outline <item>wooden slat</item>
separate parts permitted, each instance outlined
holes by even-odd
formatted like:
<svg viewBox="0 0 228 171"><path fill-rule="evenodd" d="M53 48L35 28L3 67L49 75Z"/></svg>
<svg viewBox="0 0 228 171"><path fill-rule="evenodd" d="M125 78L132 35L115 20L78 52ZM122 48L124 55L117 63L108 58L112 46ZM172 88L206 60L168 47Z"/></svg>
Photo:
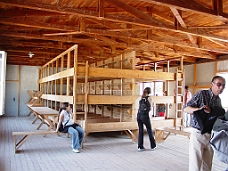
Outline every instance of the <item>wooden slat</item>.
<svg viewBox="0 0 228 171"><path fill-rule="evenodd" d="M70 102L68 103L73 104L73 96L59 95L45 94L44 94L40 97L43 99L55 101L62 102Z"/></svg>
<svg viewBox="0 0 228 171"><path fill-rule="evenodd" d="M96 68L90 67L89 70L89 76L94 77L114 78L131 78L146 79L165 80L170 81L174 80L174 73L160 72L146 71L134 70L134 72L131 71L133 70L121 69L116 69Z"/></svg>
<svg viewBox="0 0 228 171"><path fill-rule="evenodd" d="M69 77L74 75L74 68L70 68L70 69L65 70L52 75L48 76L44 78L39 79L38 83L39 82L40 83L44 83L46 82L55 80L64 78Z"/></svg>

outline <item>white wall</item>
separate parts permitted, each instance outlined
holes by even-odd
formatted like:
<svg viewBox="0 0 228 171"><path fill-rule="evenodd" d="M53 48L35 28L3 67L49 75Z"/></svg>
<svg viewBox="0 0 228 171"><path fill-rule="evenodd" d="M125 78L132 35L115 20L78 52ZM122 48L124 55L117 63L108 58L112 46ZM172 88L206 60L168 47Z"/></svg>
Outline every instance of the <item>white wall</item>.
<svg viewBox="0 0 228 171"><path fill-rule="evenodd" d="M215 74L215 65L214 67L215 63L214 62L210 62L210 63L197 64L196 67L197 74L196 75L196 84L197 86L202 85L208 85L208 84L210 85L211 80Z"/></svg>
<svg viewBox="0 0 228 171"><path fill-rule="evenodd" d="M26 107L26 102L27 102L30 96L28 95L27 90L38 90L38 75L39 67L35 66L25 66L11 65L7 65L6 81L15 81L19 82L20 89L19 90L19 102L18 106L19 110L19 116L25 116L27 115L29 111L27 105Z"/></svg>
<svg viewBox="0 0 228 171"><path fill-rule="evenodd" d="M29 94L28 96L27 90L38 90L38 82L39 76L38 71L39 73L39 67L35 66L21 66L20 69L21 69L20 72L21 76L20 81L20 116L22 116L27 115L29 111L27 106L24 104L28 101L29 97Z"/></svg>

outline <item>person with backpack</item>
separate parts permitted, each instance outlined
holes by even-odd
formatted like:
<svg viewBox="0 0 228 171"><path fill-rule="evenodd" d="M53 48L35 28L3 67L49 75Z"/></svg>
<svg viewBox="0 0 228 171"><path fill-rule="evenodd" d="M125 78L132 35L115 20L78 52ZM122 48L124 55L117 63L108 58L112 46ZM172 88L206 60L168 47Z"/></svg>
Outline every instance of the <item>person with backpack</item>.
<svg viewBox="0 0 228 171"><path fill-rule="evenodd" d="M139 106L137 116L137 121L139 130L138 141L138 151L142 151L146 149L144 148L143 144L144 130L144 125L146 126L147 132L149 137L151 150L153 150L156 148L156 144L152 131L152 129L149 114L150 109L151 111L152 98L148 95L151 93L151 89L150 87L146 87L143 92L143 94L140 100L139 101Z"/></svg>
<svg viewBox="0 0 228 171"><path fill-rule="evenodd" d="M64 102L63 105L64 106L60 108L59 113L59 118L56 130L56 132L62 132L66 133L67 132L72 135L72 148L73 152L78 153L79 153L79 148L82 148L82 144L85 133L83 129L82 129L80 125L76 124L73 119L73 116L72 109L69 103L68 102Z"/></svg>

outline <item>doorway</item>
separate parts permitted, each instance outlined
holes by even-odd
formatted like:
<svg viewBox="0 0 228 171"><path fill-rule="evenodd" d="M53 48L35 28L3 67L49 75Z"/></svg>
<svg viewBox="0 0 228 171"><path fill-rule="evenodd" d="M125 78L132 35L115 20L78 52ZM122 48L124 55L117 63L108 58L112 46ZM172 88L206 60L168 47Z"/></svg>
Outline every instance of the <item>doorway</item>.
<svg viewBox="0 0 228 171"><path fill-rule="evenodd" d="M7 81L6 84L6 89L5 106L5 116L18 116L18 89L19 83L17 82Z"/></svg>

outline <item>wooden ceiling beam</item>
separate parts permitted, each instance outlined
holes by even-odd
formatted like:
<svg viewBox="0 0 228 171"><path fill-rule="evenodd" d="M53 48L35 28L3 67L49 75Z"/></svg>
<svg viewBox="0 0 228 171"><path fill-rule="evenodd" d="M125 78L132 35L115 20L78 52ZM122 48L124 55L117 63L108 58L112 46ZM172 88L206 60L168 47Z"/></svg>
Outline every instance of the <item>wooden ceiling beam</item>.
<svg viewBox="0 0 228 171"><path fill-rule="evenodd" d="M159 23L161 22L157 20L152 18L151 16L147 14L142 11L138 10L138 9L126 4L126 3L123 2L119 0L105 0L105 2L113 5L119 8L120 8L126 12L127 12L138 18L142 20L150 21L151 22Z"/></svg>
<svg viewBox="0 0 228 171"><path fill-rule="evenodd" d="M14 19L10 18L6 17L8 18L3 17L5 18L0 17L0 23L7 25L19 26L33 28L39 29L43 29L59 31L69 31L67 32L73 31L77 31L79 30L78 27L73 26L61 25L46 23L36 22L33 20L27 21L29 20L24 20L24 21L18 18L14 17Z"/></svg>
<svg viewBox="0 0 228 171"><path fill-rule="evenodd" d="M163 38L162 39L158 37L154 36L153 36L149 39L134 37L128 35L123 35L116 33L111 32L103 30L92 29L86 30L89 34L106 35L116 37L121 37L127 39L129 39L130 36L132 37L131 38L143 41L155 41L159 43L163 42L164 43L172 46L174 45L182 47L189 47L187 48L202 50L210 52L216 52L225 54L228 53L228 50L226 50L211 48L210 49L203 47L196 47L186 43L181 43L174 40L174 41L169 39ZM2 36L9 37L13 37L31 39L39 39L57 41L69 43L88 43L88 42L92 43L96 43L102 45L107 45L107 43L103 41L95 40L87 39L89 40L81 39L77 39L73 38L70 40L66 37L60 37L54 36L56 37L50 36L52 37L39 35L33 34L24 34L20 33L4 34L4 32L1 32L0 35ZM118 47L127 48L127 45L122 43L113 42L109 42L109 45L112 45Z"/></svg>
<svg viewBox="0 0 228 171"><path fill-rule="evenodd" d="M78 43L87 44L88 42L93 44L103 45L107 45L107 43L103 41L88 39L75 38L69 37L50 36L46 36L40 35L29 33L11 33L11 34L0 32L0 36L9 37L17 38L34 39L46 40L59 41L67 43L74 43L74 44ZM110 42L111 45L122 48L127 48L127 45L124 43L120 43L114 42L112 43Z"/></svg>
<svg viewBox="0 0 228 171"><path fill-rule="evenodd" d="M36 41L36 42L28 40L29 41L22 40L24 41L16 40L18 39L10 40L5 37L1 37L0 45L0 49L1 48L5 46L18 47L33 47L47 49L57 49L64 50L69 48L75 44L73 43L66 43L60 44L60 42L52 41L47 42L45 41ZM80 47L79 48L80 50Z"/></svg>
<svg viewBox="0 0 228 171"><path fill-rule="evenodd" d="M4 18L7 17L16 17L14 16L21 17L25 17L25 16L30 18L31 17L38 17L43 16L41 17L48 16L56 16L56 13L44 11L42 12L34 10L28 9L14 10L10 9L6 9L1 11L0 12L0 16L4 16ZM58 16L59 15L65 16L67 14L59 14L58 12Z"/></svg>
<svg viewBox="0 0 228 171"><path fill-rule="evenodd" d="M104 18L105 14L104 9L104 0L98 0L98 10L99 16L100 18Z"/></svg>
<svg viewBox="0 0 228 171"><path fill-rule="evenodd" d="M150 27L150 28L166 30L185 34L189 34L197 36L200 36L217 40L221 41L228 42L228 37L218 36L216 36L212 34L207 33L206 30L182 28L176 30L174 26L167 25L163 23L159 22L160 23L152 22L152 18L151 16L151 20L148 21L134 18L134 19L130 18L126 18L122 16L112 16L104 15L106 16L105 17L101 19L114 22L122 22L130 24L134 24L142 26ZM97 12L83 10L75 8L71 8L57 7L45 4L38 3L36 4L29 2L31 1L25 0L10 0L12 1L5 0L1 0L0 4L2 3L8 5L15 6L32 9L43 11L47 11L52 12L64 14L77 15L84 17L94 18L100 20L99 13ZM159 2L152 0L143 0L146 2L155 3L159 3L163 2L162 4L166 4L164 2L168 3L167 2L176 4L177 1L177 6L174 7L180 8L181 4L184 8L186 6L185 10L186 10L188 6L191 10L193 5L194 6L196 6L194 2L191 7L191 3L186 3L178 1L173 0L159 0ZM212 14L208 12L211 12L215 17L215 11L213 10L208 9L202 6L197 6L197 10L201 9L200 13ZM172 5L168 4L170 5L168 6L174 6ZM228 14L227 17L228 19Z"/></svg>
<svg viewBox="0 0 228 171"><path fill-rule="evenodd" d="M145 2L146 2L150 4L154 4L163 6L172 7L185 11L191 11L197 13L203 14L205 15L209 15L214 17L218 17L220 20L222 16L225 21L227 21L228 19L228 14L223 12L220 12L220 15L218 15L216 10L207 8L204 6L198 3L194 0L186 0L182 1L172 0L140 0L138 1Z"/></svg>
<svg viewBox="0 0 228 171"><path fill-rule="evenodd" d="M58 50L54 51L54 49L48 50L42 50L44 49L40 50L38 49L34 49L31 51L35 54L46 55L56 55L56 56L61 53L62 53L62 50ZM19 52L28 54L31 50L30 48L23 48L21 51L21 48L16 48L16 47L13 49L5 49L5 51L10 52Z"/></svg>
<svg viewBox="0 0 228 171"><path fill-rule="evenodd" d="M154 51L162 53L169 54L171 56L176 56L174 55L183 56L196 57L200 58L215 59L216 59L216 56L212 54L203 52L204 51L197 51L193 52L195 51L187 52L182 50L178 50L178 52L176 52L173 50L168 50L160 47L158 48L152 46L154 45L150 45L149 44L140 46L133 48L136 50L140 52L140 50L142 51ZM145 49L146 47L148 49L146 50ZM144 48L142 47L144 46Z"/></svg>
<svg viewBox="0 0 228 171"><path fill-rule="evenodd" d="M179 23L181 26L181 27L186 28L187 28L187 27L184 21L183 20L183 19L180 12L175 8L171 7L170 8L176 19ZM192 44L195 45L196 45L196 44L192 36L193 35L187 34L187 36Z"/></svg>
<svg viewBox="0 0 228 171"><path fill-rule="evenodd" d="M127 35L123 35L113 32L104 30L92 29L86 29L86 32L95 34L106 35L112 36L114 37L129 38L137 40L146 41L152 42L153 41L160 43L162 42L163 43L170 45L175 45L183 47L187 47L188 48L202 50L210 52L227 53L228 53L228 50L217 49L213 48L201 47L197 47L193 45L186 43L180 42L174 41L176 40L171 40L167 38L161 37L163 38L154 35L149 38L149 39L137 36L135 37L130 33Z"/></svg>

